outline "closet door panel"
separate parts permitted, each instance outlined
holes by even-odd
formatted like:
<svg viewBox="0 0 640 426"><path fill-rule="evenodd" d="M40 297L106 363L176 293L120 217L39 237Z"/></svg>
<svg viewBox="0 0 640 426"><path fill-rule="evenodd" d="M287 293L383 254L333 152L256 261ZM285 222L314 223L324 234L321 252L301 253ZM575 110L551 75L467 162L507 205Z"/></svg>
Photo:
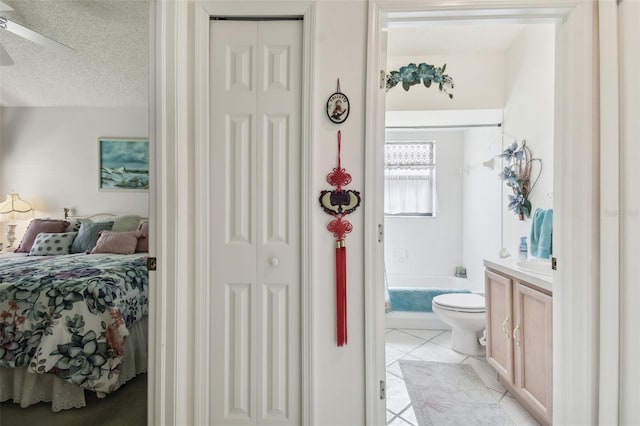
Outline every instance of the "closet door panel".
<svg viewBox="0 0 640 426"><path fill-rule="evenodd" d="M212 171L211 190L217 201L211 212L213 257L211 261L212 288L211 293L213 344L211 348L211 400L213 424L264 425L297 425L300 417L300 265L300 163L302 28L301 21L252 21L214 20L211 24L211 162Z"/></svg>

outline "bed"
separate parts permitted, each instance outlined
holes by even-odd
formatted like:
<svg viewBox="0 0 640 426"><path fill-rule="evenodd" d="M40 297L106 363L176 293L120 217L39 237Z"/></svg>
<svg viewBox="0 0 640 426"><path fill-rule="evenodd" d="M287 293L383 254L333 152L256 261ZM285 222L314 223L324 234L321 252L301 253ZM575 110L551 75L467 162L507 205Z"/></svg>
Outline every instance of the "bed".
<svg viewBox="0 0 640 426"><path fill-rule="evenodd" d="M86 406L84 395L86 391L95 392L98 397L104 397L138 374L146 372L147 356L148 276L146 263L147 253L123 254L68 254L56 256L40 256L16 253L0 255L0 403L10 400L24 407L43 401L51 402L52 411Z"/></svg>

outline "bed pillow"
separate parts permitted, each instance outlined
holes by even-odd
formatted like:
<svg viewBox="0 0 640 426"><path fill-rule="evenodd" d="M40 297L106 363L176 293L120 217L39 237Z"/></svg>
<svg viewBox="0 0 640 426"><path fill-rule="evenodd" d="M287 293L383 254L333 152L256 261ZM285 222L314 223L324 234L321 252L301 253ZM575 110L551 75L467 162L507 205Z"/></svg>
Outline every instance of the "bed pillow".
<svg viewBox="0 0 640 426"><path fill-rule="evenodd" d="M98 239L98 235L100 231L111 230L114 223L113 221L105 222L99 222L83 221L77 235L71 247L71 253L81 253L89 251L95 246Z"/></svg>
<svg viewBox="0 0 640 426"><path fill-rule="evenodd" d="M139 238L137 243L136 252L149 252L149 242L148 238L149 232L149 222L145 222L140 225L138 229L141 233L141 237Z"/></svg>
<svg viewBox="0 0 640 426"><path fill-rule="evenodd" d="M115 231L101 231L97 242L89 254L102 253L127 254L132 254L135 252L138 241L141 235L140 231L117 232Z"/></svg>
<svg viewBox="0 0 640 426"><path fill-rule="evenodd" d="M88 221L89 220L81 219L70 219L70 224L65 231L66 232L78 232L82 222L84 221Z"/></svg>
<svg viewBox="0 0 640 426"><path fill-rule="evenodd" d="M37 235L31 248L28 256L49 256L69 254L71 246L77 233L75 232L53 233L44 233L44 232Z"/></svg>
<svg viewBox="0 0 640 426"><path fill-rule="evenodd" d="M48 233L58 233L65 232L70 223L68 221L48 219L33 219L29 224L25 233L20 243L15 252L20 253L29 253L35 239L38 234L43 232Z"/></svg>
<svg viewBox="0 0 640 426"><path fill-rule="evenodd" d="M127 215L125 216L119 216L115 218L113 226L111 230L119 232L134 231L138 229L140 222L140 216L134 215Z"/></svg>

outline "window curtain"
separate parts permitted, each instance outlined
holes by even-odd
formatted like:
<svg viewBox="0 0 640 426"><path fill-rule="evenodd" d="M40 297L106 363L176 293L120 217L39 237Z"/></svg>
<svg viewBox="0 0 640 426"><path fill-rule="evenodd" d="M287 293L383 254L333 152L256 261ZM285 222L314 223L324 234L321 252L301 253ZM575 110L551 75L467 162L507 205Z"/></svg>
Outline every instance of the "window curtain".
<svg viewBox="0 0 640 426"><path fill-rule="evenodd" d="M390 215L434 215L434 174L435 170L434 155L434 142L408 142L406 143L385 143L384 196L384 213Z"/></svg>
<svg viewBox="0 0 640 426"><path fill-rule="evenodd" d="M385 191L384 204L384 208L385 214L395 215L400 214L429 215L433 215L433 167L427 168L385 168L384 191Z"/></svg>

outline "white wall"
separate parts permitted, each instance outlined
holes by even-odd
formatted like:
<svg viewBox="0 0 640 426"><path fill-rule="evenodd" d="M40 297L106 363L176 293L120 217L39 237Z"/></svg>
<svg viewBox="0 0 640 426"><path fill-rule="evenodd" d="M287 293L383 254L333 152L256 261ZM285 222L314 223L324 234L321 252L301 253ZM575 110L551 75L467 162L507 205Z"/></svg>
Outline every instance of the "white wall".
<svg viewBox="0 0 640 426"><path fill-rule="evenodd" d="M506 53L506 101L504 111L504 133L517 138L519 142L524 138L534 157L542 158L542 174L530 197L533 212L537 208L547 209L553 207L553 155L554 133L554 28L553 24L527 25ZM508 204L507 195L511 193L504 184L504 198L503 245L513 256L517 256L520 235L529 237L531 223L530 218L520 222L516 215L505 209ZM505 136L503 144L508 145L514 140Z"/></svg>
<svg viewBox="0 0 640 426"><path fill-rule="evenodd" d="M313 109L310 125L312 136L301 141L309 147L312 161L311 193L302 195L313 203L308 233L311 243L308 259L312 276L309 299L313 306L312 329L303 336L311 348L311 423L320 426L352 426L365 424L364 299L364 238L363 211L367 198L364 186L366 56L368 3L361 0L323 1L312 2L314 17L312 40L313 57L311 105ZM167 1L157 3L159 24L156 64L158 91L157 122L158 171L163 174L162 186L157 194L157 215L161 230L156 246L159 259L168 259L159 265L157 277L159 294L166 308L158 319L158 337L180 345L161 345L156 353L163 373L154 376L159 388L165 385L168 392L157 394L156 419L171 424L194 424L194 415L207 416L202 395L192 395L191 389L203 390L202 371L193 368L201 357L194 353L195 324L194 301L207 296L207 278L193 263L203 248L191 215L200 216L195 210L197 193L193 156L197 154L194 147L195 117L199 109L194 103L194 76L200 67L193 40L193 17L201 5L195 2ZM362 191L364 199L362 207L348 217L354 228L346 239L347 251L348 344L342 347L336 346L335 255L335 238L326 228L331 219L318 205L317 198L321 190L330 188L325 176L337 165L337 134L339 128L342 132L342 164L353 178L349 188ZM348 120L340 125L332 124L326 115L326 100L335 90L337 77L344 93L349 97L351 110ZM242 8L241 1L220 3L219 9L238 6L236 13ZM197 423L206 424L207 418Z"/></svg>
<svg viewBox="0 0 640 426"><path fill-rule="evenodd" d="M464 144L464 160L462 179L462 221L463 237L462 252L463 264L467 269L467 277L480 288L484 288L484 270L483 259L497 256L501 246L501 221L502 209L501 205L502 183L498 178L500 162L493 157L501 152L501 128L471 128L465 131ZM483 162L494 159L494 166L490 168L483 165Z"/></svg>
<svg viewBox="0 0 640 426"><path fill-rule="evenodd" d="M13 108L5 107L1 110L0 189L3 198L12 190L17 192L35 208L35 217L63 217L63 207L70 207L74 214L83 215L104 212L137 214L148 217L148 192L104 192L98 190L99 178L99 161L98 138L102 136L121 137L148 137L148 109L144 107L21 107Z"/></svg>
<svg viewBox="0 0 640 426"><path fill-rule="evenodd" d="M336 347L335 316L335 238L325 229L331 218L318 207L313 210L312 226L313 242L313 257L311 261L313 273L312 299L314 306L314 331L312 336L314 351L314 409L315 424L319 426L348 426L365 425L364 337L364 238L363 209L367 202L367 194L364 187L365 108L367 9L367 1L340 1L317 1L314 85L314 104L316 108L313 119L314 141L307 141L312 144L313 166L313 195L327 188L326 175L336 166L337 154L336 130L342 130L342 165L354 178L348 188L363 191L363 206L348 217L354 230L347 238L348 344L343 347ZM341 89L350 99L351 111L346 122L339 126L330 122L326 115L326 100L336 90L336 78L340 78Z"/></svg>
<svg viewBox="0 0 640 426"><path fill-rule="evenodd" d="M462 177L464 131L460 130L452 131L388 131L386 140L405 141L436 141L436 217L399 217L389 216L385 217L385 267L391 284L403 275L424 276L444 275L453 276L456 266L462 264Z"/></svg>
<svg viewBox="0 0 640 426"><path fill-rule="evenodd" d="M414 110L454 110L469 109L502 108L505 101L505 58L503 53L485 53L481 54L465 54L431 55L420 57L389 57L387 63L387 72L408 64L424 62L439 67L447 63L446 73L453 78L455 87L451 92L454 96L452 100L444 93L439 91L437 85L433 85L429 88L419 85L413 86L407 92L399 85L389 90L386 95L386 110L391 111Z"/></svg>

